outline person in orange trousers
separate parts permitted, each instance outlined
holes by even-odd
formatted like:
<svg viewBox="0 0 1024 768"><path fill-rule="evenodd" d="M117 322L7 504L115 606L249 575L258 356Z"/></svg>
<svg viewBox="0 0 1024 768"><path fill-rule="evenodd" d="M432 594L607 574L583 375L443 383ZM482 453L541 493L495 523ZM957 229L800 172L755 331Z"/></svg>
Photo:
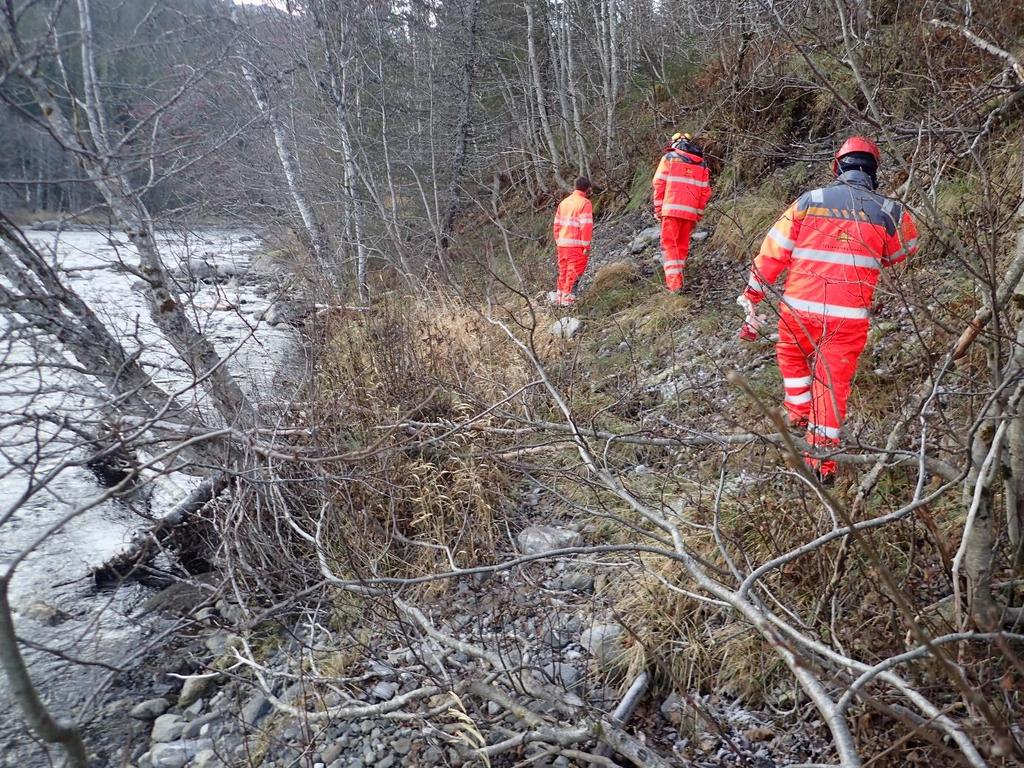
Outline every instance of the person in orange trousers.
<svg viewBox="0 0 1024 768"><path fill-rule="evenodd" d="M684 280L683 275L689 249L691 234L695 225L702 217L711 192L708 168L703 158L703 150L694 142L689 134L675 133L660 162L653 180L653 200L655 217L661 221L661 240L666 288L673 293L681 292Z"/></svg>
<svg viewBox="0 0 1024 768"><path fill-rule="evenodd" d="M779 307L777 359L784 386L784 405L791 425L807 429L807 442L823 451L837 447L857 364L866 343L873 294L882 269L892 266L917 253L917 230L913 218L903 205L876 192L880 151L872 140L855 135L844 143L833 159L834 184L802 194L786 211L768 233L753 264L746 289L736 300L747 312L739 337L752 341L763 319L755 310L782 272L788 272ZM835 478L836 462L808 456L804 460L825 481Z"/></svg>
<svg viewBox="0 0 1024 768"><path fill-rule="evenodd" d="M572 306L576 300L573 290L578 279L585 271L589 258L593 227L592 203L589 199L591 184L588 178L581 176L576 179L574 192L561 201L555 214L553 231L557 249L558 271L557 289L554 301L557 306Z"/></svg>

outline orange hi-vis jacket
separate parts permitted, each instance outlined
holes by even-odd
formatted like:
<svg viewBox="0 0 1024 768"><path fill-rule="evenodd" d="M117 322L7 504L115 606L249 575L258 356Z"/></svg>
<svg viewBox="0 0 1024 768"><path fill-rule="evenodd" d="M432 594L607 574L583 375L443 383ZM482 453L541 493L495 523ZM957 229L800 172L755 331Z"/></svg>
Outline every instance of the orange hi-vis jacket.
<svg viewBox="0 0 1024 768"><path fill-rule="evenodd" d="M711 195L710 176L703 158L696 155L670 148L662 157L653 180L653 199L655 215L659 217L679 218L698 222L703 216L705 207Z"/></svg>
<svg viewBox="0 0 1024 768"><path fill-rule="evenodd" d="M554 237L558 248L578 248L589 249L592 237L593 226L592 203L583 193L577 190L562 200L557 209L554 221Z"/></svg>
<svg viewBox="0 0 1024 768"><path fill-rule="evenodd" d="M745 295L755 302L762 300L766 292L784 270L789 270L781 303L796 313L853 320L868 319L874 290L882 268L896 264L917 251L917 229L912 217L901 204L874 192L867 174L853 169L841 175L832 185L805 193L791 205L768 233L754 262Z"/></svg>

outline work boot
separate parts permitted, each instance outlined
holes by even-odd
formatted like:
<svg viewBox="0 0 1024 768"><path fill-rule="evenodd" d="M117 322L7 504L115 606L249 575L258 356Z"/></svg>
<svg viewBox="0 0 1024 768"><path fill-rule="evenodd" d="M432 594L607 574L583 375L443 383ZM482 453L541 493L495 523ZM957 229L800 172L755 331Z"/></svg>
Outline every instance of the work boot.
<svg viewBox="0 0 1024 768"><path fill-rule="evenodd" d="M807 455L804 455L804 462L815 478L820 484L826 487L832 487L836 481L838 465L835 461L821 459Z"/></svg>
<svg viewBox="0 0 1024 768"><path fill-rule="evenodd" d="M806 430L810 419L805 415L797 416L788 412L785 415L787 425L791 430L798 431Z"/></svg>
<svg viewBox="0 0 1024 768"><path fill-rule="evenodd" d="M837 478L837 470L834 462L821 462L818 466L814 466L811 462L816 460L808 458L805 461L811 470L813 477L823 486L827 488L834 486Z"/></svg>
<svg viewBox="0 0 1024 768"><path fill-rule="evenodd" d="M575 305L577 300L575 296L570 293L566 293L561 296L558 300L558 305L564 307L570 307Z"/></svg>

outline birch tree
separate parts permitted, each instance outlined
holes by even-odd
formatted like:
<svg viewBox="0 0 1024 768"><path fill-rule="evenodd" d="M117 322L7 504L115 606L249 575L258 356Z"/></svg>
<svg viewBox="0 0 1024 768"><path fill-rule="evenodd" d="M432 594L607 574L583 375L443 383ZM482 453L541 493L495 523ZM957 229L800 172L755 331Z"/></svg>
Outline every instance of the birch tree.
<svg viewBox="0 0 1024 768"><path fill-rule="evenodd" d="M191 465L216 472L237 462L242 452L226 449L220 437L256 428L260 416L206 336L194 322L189 303L171 277L158 241L155 223L141 191L158 184L160 145L144 140L148 132L159 138L161 123L209 71L201 63L185 74L166 99L131 126L115 125L107 100L109 84L100 78L99 49L90 0L76 0L74 45L67 46L58 31L57 7L49 17L44 36L29 43L24 40L17 15L6 13L0 28L0 47L16 53L0 98L24 114L26 95L31 101L31 117L44 124L61 150L75 159L131 245L138 262L122 267L140 279L151 321L177 355L177 361L191 377L191 387L203 397L187 398L156 385L136 354L129 353L101 319L68 285L52 263L5 218L0 218L0 297L6 319L19 318L27 339L42 356L81 379L96 398L104 421L117 421L132 439L143 437L165 447L153 464L162 472ZM0 640L4 669L28 723L43 740L64 745L71 766L87 764L79 730L52 718L33 686L14 632L7 589L17 567L40 543L96 503L95 499L72 508L8 563L0 575ZM66 459L33 483L25 496L41 492L66 468L81 460ZM25 498L11 500L0 516L0 526L9 522ZM68 74L67 55L77 54L81 87ZM128 486L129 476L99 498L107 498ZM60 79L45 79L40 72L44 62ZM212 404L212 414L195 406L199 400ZM66 427L65 421L54 415L54 427ZM89 424L78 427L88 440ZM149 171L139 184L140 168ZM218 423L211 427L204 420L211 417ZM41 418L26 411L25 419Z"/></svg>
<svg viewBox="0 0 1024 768"><path fill-rule="evenodd" d="M356 282L360 298L365 301L368 296L367 273L367 246L365 242L363 201L361 191L362 182L357 164L356 153L351 134L350 102L357 84L351 72L356 65L354 22L347 17L351 10L349 6L323 0L314 0L309 7L324 53L327 72L326 89L334 111L335 124L342 157L342 226L345 241L355 252Z"/></svg>
<svg viewBox="0 0 1024 768"><path fill-rule="evenodd" d="M327 232L305 188L295 152L295 141L289 126L287 103L279 104L272 102L271 92L267 86L271 76L262 69L258 62L258 46L251 43L244 47L240 62L241 71L257 108L268 124L272 132L278 159L291 201L302 223L302 235L315 261L322 266L330 264L333 253ZM238 23L241 16L238 8L232 8L233 19Z"/></svg>

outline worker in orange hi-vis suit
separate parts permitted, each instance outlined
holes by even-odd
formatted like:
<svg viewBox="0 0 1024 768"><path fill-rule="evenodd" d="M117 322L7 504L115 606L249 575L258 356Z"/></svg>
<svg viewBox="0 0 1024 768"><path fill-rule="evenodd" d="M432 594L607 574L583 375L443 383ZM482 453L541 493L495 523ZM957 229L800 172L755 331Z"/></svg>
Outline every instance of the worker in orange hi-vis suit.
<svg viewBox="0 0 1024 768"><path fill-rule="evenodd" d="M591 187L590 180L582 176L576 179L574 192L562 200L556 211L553 230L557 248L558 268L558 280L554 303L560 306L572 306L576 300L573 289L578 279L585 271L589 258L593 227L592 203L589 198Z"/></svg>
<svg viewBox="0 0 1024 768"><path fill-rule="evenodd" d="M789 270L779 308L777 358L785 392L784 406L792 426L807 427L807 441L821 451L837 446L859 357L866 344L873 293L881 271L917 253L917 228L905 206L876 192L880 151L872 140L857 136L848 139L836 154L832 166L837 179L832 185L807 192L795 201L769 231L755 259L745 291L737 300L747 314L740 336L746 340L757 339L757 327L764 321L755 308L782 272ZM837 463L808 456L805 461L824 480L834 479Z"/></svg>
<svg viewBox="0 0 1024 768"><path fill-rule="evenodd" d="M694 142L689 134L675 133L660 162L653 180L653 200L655 216L661 221L661 240L666 288L675 294L682 290L684 269L688 254L691 234L695 225L702 217L711 192L708 169L703 158L703 150Z"/></svg>

